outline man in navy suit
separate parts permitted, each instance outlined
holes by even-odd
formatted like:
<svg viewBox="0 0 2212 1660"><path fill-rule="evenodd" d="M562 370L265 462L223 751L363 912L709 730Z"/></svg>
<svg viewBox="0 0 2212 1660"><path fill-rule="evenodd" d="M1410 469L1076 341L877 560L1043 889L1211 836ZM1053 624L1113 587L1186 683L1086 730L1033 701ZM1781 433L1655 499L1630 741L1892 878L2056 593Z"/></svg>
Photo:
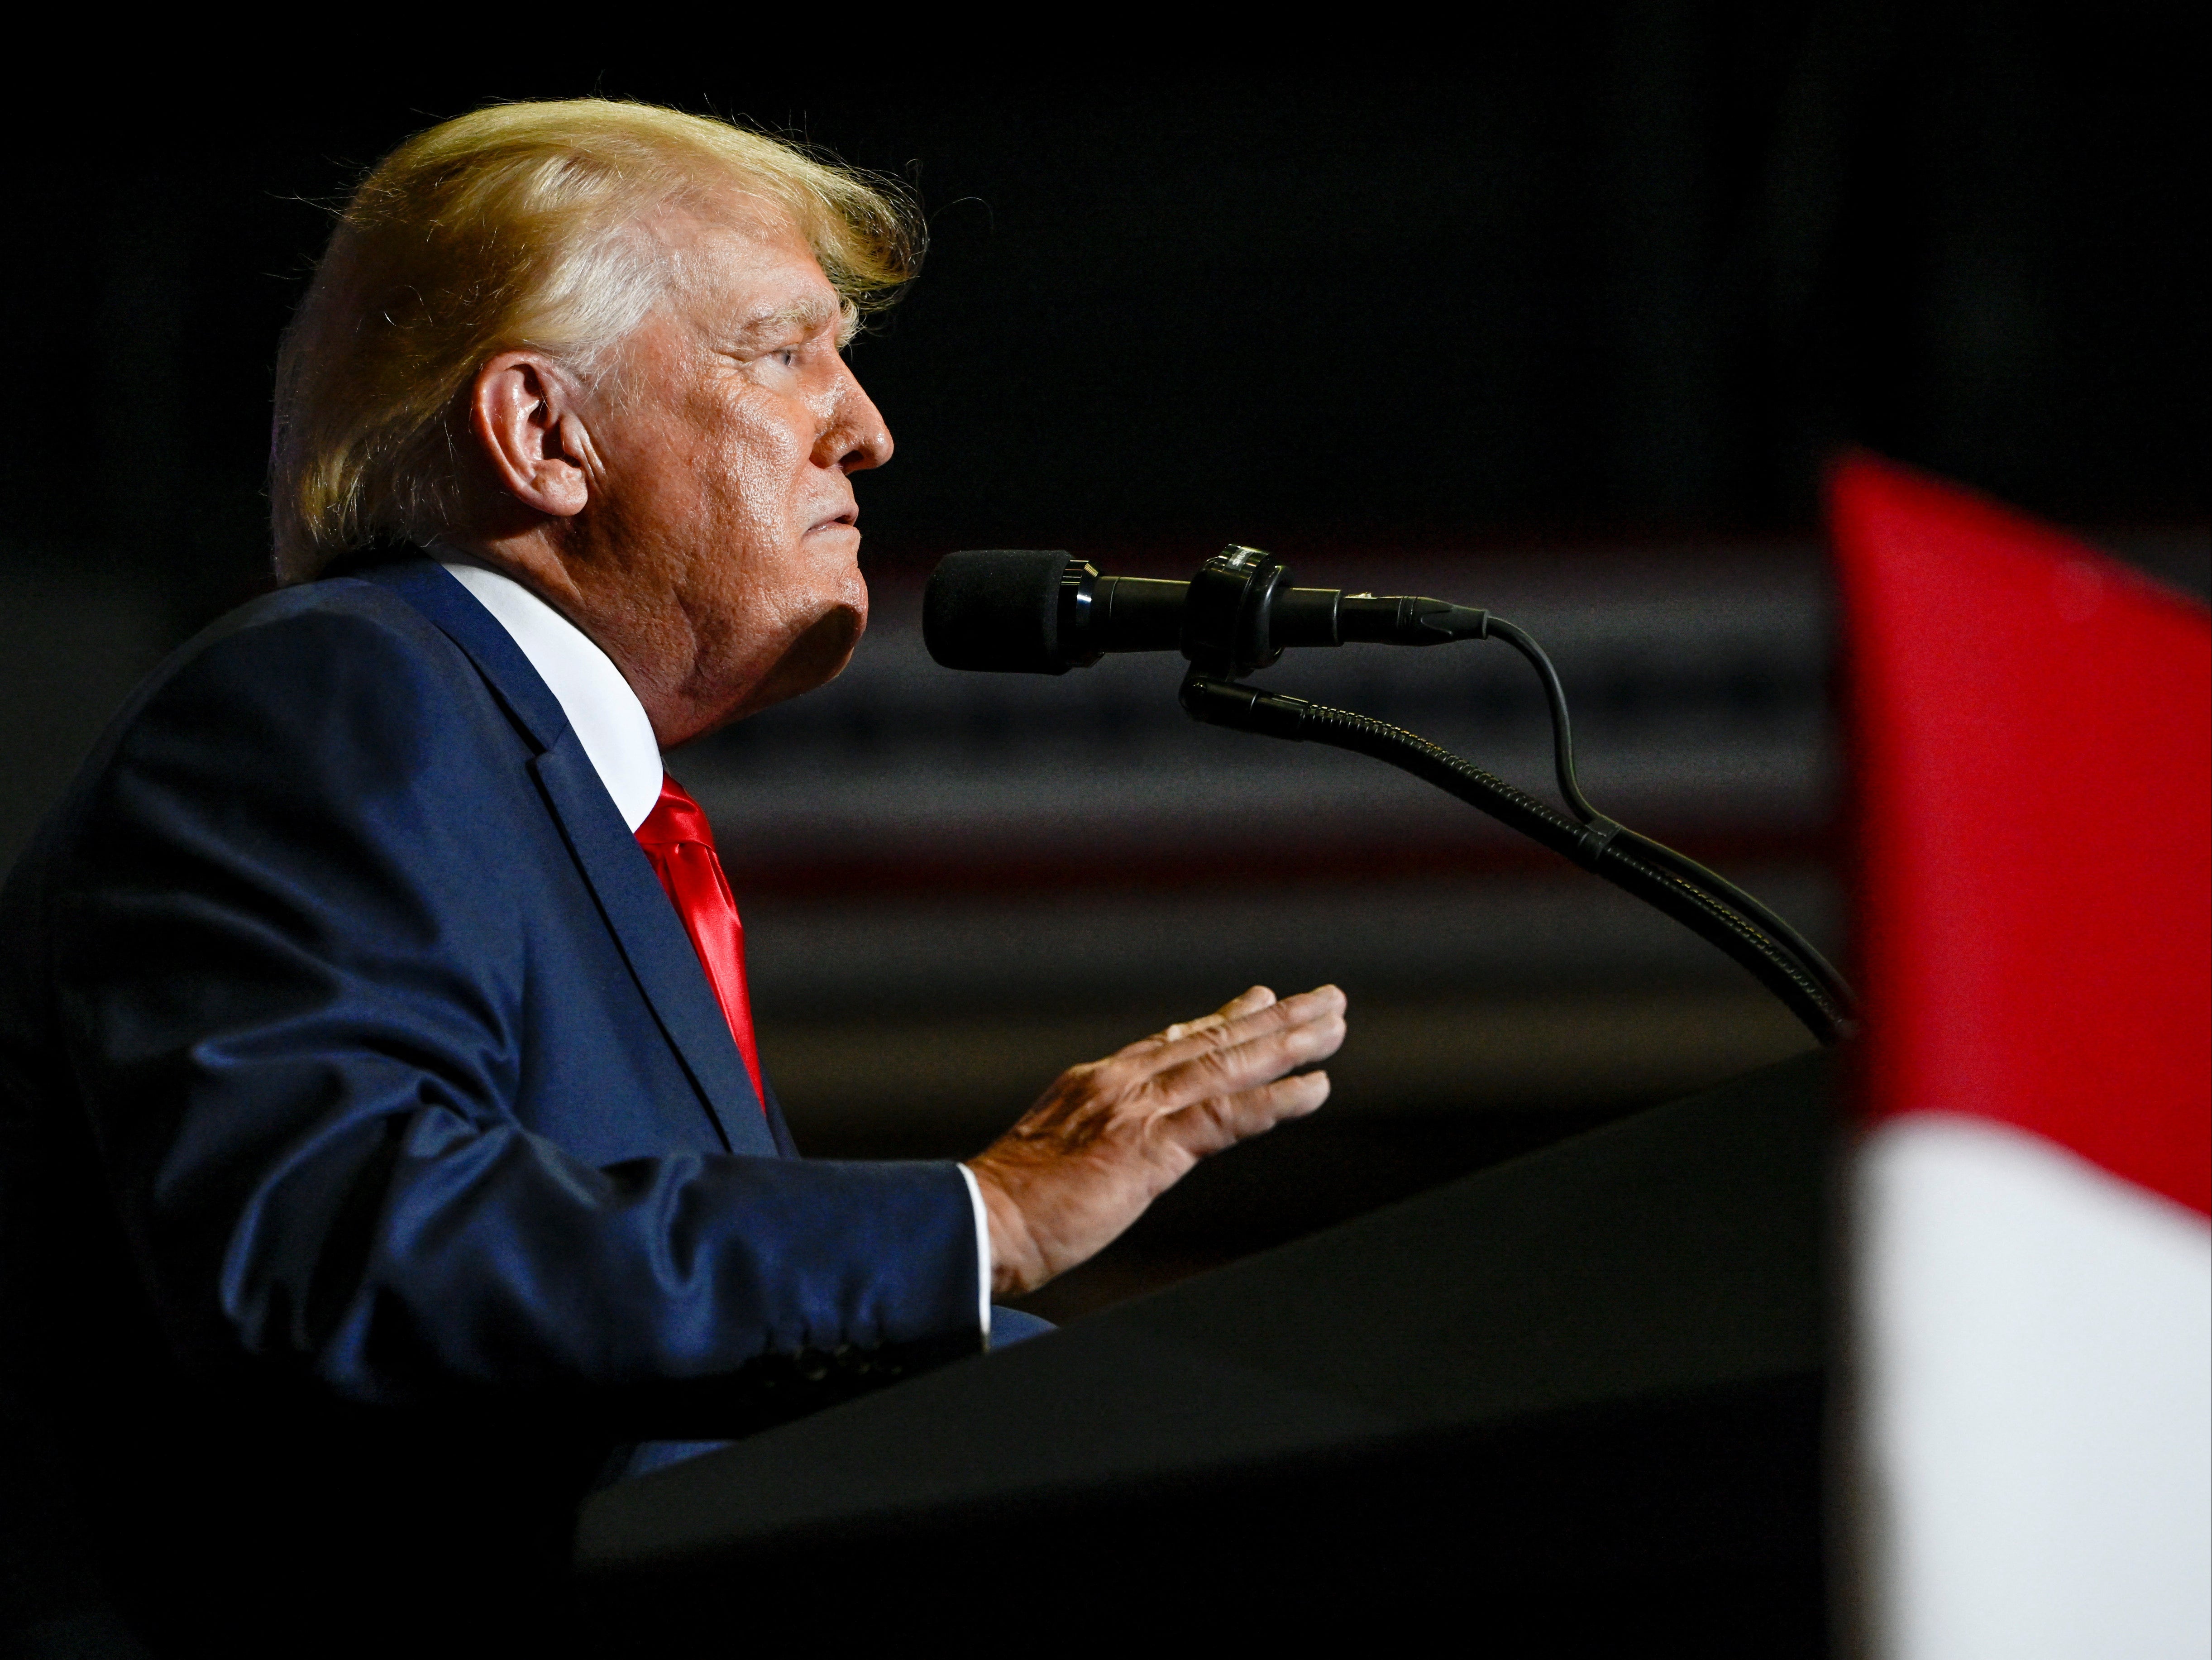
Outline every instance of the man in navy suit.
<svg viewBox="0 0 2212 1660"><path fill-rule="evenodd" d="M912 270L899 208L866 183L753 134L665 111L586 101L479 111L410 141L362 185L285 343L273 475L281 587L191 641L140 688L14 873L0 917L0 1054L12 1326L49 1393L109 1586L144 1634L181 1652L414 1651L547 1636L568 1515L588 1487L1006 1338L1016 1321L990 1309L1096 1252L1201 1157L1322 1104L1344 1012L1334 988L1279 1000L1263 989L1064 1075L1007 1136L966 1163L829 1163L799 1158L753 1050L735 910L659 751L828 680L850 657L867 616L850 476L890 458L890 436L840 353L859 313Z"/></svg>

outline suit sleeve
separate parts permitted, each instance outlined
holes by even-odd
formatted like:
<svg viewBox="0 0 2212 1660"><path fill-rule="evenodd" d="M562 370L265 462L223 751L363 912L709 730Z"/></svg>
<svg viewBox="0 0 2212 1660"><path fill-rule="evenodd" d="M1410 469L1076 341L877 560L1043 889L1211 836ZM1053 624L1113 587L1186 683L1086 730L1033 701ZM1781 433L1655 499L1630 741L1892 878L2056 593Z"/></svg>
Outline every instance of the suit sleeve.
<svg viewBox="0 0 2212 1660"><path fill-rule="evenodd" d="M872 1364L869 1357L973 1351L979 1262L968 1187L951 1163L830 1163L695 1152L594 1167L522 1126L511 1107L528 883L501 842L497 818L453 808L483 798L487 769L514 769L519 742L457 653L387 618L306 607L205 643L126 714L72 800L46 896L54 1016L131 1245L175 1350L191 1365L273 1361L359 1403L421 1402L487 1388L577 1390L651 1402L659 1389ZM455 718L454 701L474 698L485 719Z"/></svg>

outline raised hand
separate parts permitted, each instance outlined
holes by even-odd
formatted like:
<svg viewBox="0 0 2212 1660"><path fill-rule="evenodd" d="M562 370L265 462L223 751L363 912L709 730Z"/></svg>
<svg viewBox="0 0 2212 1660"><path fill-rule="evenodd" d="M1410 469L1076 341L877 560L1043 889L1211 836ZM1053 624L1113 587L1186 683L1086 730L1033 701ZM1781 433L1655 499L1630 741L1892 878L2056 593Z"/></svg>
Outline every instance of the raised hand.
<svg viewBox="0 0 2212 1660"><path fill-rule="evenodd" d="M1335 986L1327 986L1279 1000L1266 988L1254 987L1215 1012L1133 1043L1109 1058L1069 1068L1010 1130L967 1165L976 1177L989 1215L994 1296L1019 1296L1094 1255L1131 1225L1155 1197L1208 1155L1320 1107L1330 1091L1326 1073L1289 1073L1335 1053L1345 1037L1346 997Z"/></svg>

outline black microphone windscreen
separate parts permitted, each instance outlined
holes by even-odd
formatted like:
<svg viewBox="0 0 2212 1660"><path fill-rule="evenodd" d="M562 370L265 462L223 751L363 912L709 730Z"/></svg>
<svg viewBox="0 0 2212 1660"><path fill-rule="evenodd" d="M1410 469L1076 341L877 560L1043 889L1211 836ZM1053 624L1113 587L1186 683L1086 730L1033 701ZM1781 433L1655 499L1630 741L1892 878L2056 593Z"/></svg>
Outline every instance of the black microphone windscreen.
<svg viewBox="0 0 2212 1660"><path fill-rule="evenodd" d="M1069 666L1057 655L1060 582L1070 557L1066 551L1024 550L963 550L945 556L932 575L925 592L923 623L926 648L937 664L952 669L1059 674Z"/></svg>

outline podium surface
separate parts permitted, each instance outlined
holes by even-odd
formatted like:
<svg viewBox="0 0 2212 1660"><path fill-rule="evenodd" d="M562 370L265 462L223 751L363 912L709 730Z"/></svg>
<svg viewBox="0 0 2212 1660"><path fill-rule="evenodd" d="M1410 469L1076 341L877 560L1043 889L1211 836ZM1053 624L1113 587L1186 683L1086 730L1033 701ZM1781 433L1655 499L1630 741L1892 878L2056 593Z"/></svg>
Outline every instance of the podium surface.
<svg viewBox="0 0 2212 1660"><path fill-rule="evenodd" d="M874 1609L891 1629L927 1612L1147 1627L1165 1578L1192 1618L1236 1628L1358 1617L1365 1627L1454 1612L1533 1651L1625 1638L1648 1651L1820 1652L1821 1516L1819 1441L1828 1324L1824 1260L1833 1127L1827 1057L1810 1055L1632 1117L992 1355L954 1365L594 1496L580 1517L575 1559L584 1603L598 1627L630 1641L724 1629L732 1596L769 1587L802 1603ZM1139 1607L1100 1593L1119 1582Z"/></svg>

